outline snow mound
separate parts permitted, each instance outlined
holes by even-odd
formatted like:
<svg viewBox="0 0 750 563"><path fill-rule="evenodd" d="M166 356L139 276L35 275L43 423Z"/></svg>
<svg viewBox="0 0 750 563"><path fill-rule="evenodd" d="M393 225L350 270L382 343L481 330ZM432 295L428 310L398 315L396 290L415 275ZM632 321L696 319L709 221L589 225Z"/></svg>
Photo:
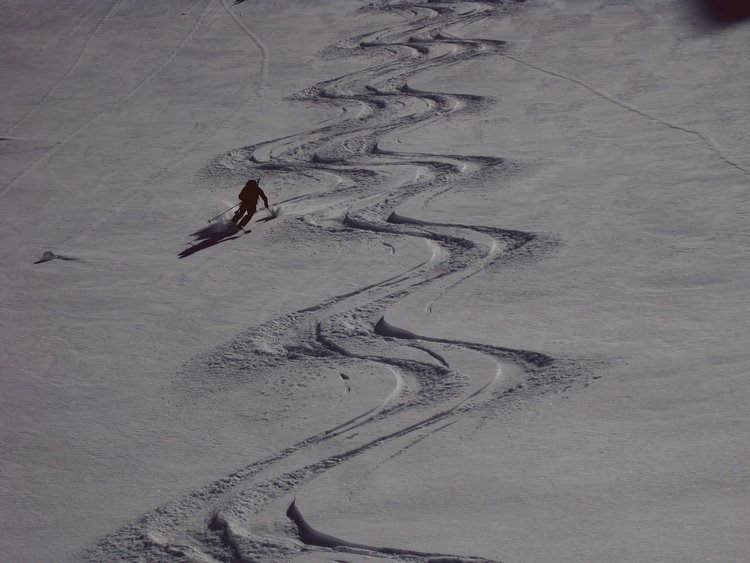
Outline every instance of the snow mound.
<svg viewBox="0 0 750 563"><path fill-rule="evenodd" d="M59 255L49 250L44 252L41 258L33 264L37 264L57 259L63 260L67 261L78 260L77 258L61 255Z"/></svg>

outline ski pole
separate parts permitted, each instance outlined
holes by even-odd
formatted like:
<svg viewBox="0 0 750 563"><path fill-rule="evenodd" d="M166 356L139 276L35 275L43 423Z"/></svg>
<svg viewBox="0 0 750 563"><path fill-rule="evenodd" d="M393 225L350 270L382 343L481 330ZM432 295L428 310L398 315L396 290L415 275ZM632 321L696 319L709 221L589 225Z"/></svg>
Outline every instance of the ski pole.
<svg viewBox="0 0 750 563"><path fill-rule="evenodd" d="M221 213L215 217L207 221L207 223L210 223L216 219L222 216L229 211L230 211L241 204L243 202L239 202L230 208Z"/></svg>

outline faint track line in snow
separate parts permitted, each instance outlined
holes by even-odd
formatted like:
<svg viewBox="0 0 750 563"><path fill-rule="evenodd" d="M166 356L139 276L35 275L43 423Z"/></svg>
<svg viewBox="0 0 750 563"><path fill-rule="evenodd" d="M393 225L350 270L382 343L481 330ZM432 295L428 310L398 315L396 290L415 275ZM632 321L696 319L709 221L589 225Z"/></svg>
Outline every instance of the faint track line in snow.
<svg viewBox="0 0 750 563"><path fill-rule="evenodd" d="M6 186L0 193L1 200L6 194L29 174L53 155L65 144L90 127L95 122L107 115L103 113L93 118L60 141L56 142L54 146L46 152Z"/></svg>
<svg viewBox="0 0 750 563"><path fill-rule="evenodd" d="M78 17L79 21L67 34L67 38L69 38L75 34L81 26L85 23L89 16L85 15L86 16ZM44 52L54 40L55 40L62 34L62 30L61 32L56 33L51 37L49 39L41 49L41 52ZM79 12L82 14L88 14L90 6L98 3L98 0L92 0ZM72 9L72 3L70 9L68 10ZM61 16L61 18L65 16Z"/></svg>
<svg viewBox="0 0 750 563"><path fill-rule="evenodd" d="M196 20L189 31L176 47L174 48L162 64L140 83L135 88L116 104L118 106L126 102L141 91L148 83L160 73L174 60L194 34L208 14L212 5L211 1L209 0L201 14Z"/></svg>
<svg viewBox="0 0 750 563"><path fill-rule="evenodd" d="M261 50L261 81L260 86L257 92L259 96L262 96L265 89L268 77L268 73L270 58L270 53L268 48L258 36L250 30L247 26L232 10L225 0L220 0L223 7L244 32L255 44Z"/></svg>
<svg viewBox="0 0 750 563"><path fill-rule="evenodd" d="M538 71L576 84L595 94L605 100L637 114L645 118L675 130L694 135L701 139L709 148L713 152L721 159L728 164L736 168L745 174L750 176L750 169L749 169L725 156L720 146L707 134L699 130L690 128L670 122L641 109L634 105L617 99L605 91L592 86L578 79L532 64L512 55L506 53L501 56Z"/></svg>
<svg viewBox="0 0 750 563"><path fill-rule="evenodd" d="M191 38L208 13L212 3L208 0L204 9L188 33L162 64L121 99L114 103L111 108L100 113L55 144L55 146L46 152L0 191L1 200L7 193L40 165L50 158L64 145L87 129L97 121L104 118L108 113L124 104L138 93L155 77L170 64ZM124 79L123 75L108 99L109 101ZM136 61L134 60L128 71L132 68ZM125 0L120 0L118 4Z"/></svg>
<svg viewBox="0 0 750 563"><path fill-rule="evenodd" d="M102 19L91 33L85 42L80 53L74 62L68 70L46 93L39 102L11 127L6 132L10 134L43 106L49 98L65 81L76 69L87 52L90 44L97 35L100 30L107 22L123 2L125 0L117 0L106 13Z"/></svg>
<svg viewBox="0 0 750 563"><path fill-rule="evenodd" d="M140 55L137 55L126 70L121 76L116 86L115 86L105 102L105 107L109 103L114 96L117 91L140 57Z"/></svg>

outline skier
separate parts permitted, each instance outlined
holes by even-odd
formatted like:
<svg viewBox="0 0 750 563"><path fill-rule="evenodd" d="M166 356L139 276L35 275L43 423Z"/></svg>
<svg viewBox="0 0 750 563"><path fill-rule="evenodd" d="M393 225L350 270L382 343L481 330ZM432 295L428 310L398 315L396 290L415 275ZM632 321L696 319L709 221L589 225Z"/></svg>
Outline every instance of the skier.
<svg viewBox="0 0 750 563"><path fill-rule="evenodd" d="M263 200L265 207L270 210L268 206L268 200L265 194L259 186L259 180L250 179L247 183L238 196L241 201L240 207L233 217L232 222L243 230L256 212L257 203L259 196Z"/></svg>

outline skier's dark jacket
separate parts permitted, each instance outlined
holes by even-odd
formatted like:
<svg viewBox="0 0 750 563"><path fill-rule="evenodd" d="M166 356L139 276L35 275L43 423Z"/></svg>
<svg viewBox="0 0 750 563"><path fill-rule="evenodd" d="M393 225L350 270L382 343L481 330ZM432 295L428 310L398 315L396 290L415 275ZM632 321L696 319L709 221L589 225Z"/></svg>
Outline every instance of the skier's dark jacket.
<svg viewBox="0 0 750 563"><path fill-rule="evenodd" d="M258 197L262 198L265 206L268 207L268 200L265 194L259 186L257 180L249 180L238 196L241 201L246 204L253 205L257 204Z"/></svg>

